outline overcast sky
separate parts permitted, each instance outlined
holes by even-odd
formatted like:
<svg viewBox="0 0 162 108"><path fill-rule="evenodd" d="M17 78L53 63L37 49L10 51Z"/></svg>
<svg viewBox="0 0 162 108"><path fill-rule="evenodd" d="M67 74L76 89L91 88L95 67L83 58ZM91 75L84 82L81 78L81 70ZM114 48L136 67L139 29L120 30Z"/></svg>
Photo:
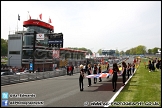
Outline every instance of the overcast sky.
<svg viewBox="0 0 162 108"><path fill-rule="evenodd" d="M123 50L125 51L128 49L142 45L146 46L147 50L156 47L161 47L161 1L128 1L130 2L124 1L12 1L1 1L1 38L8 39L9 30L11 34L16 30L18 25L18 30L23 30L23 21L29 20L29 13L32 19L39 19L39 14L43 13L42 14L42 21L49 23L48 22L49 17L51 18L55 33L59 33L62 32L64 36L64 47L84 47L89 49L96 53L100 49L118 49L119 51ZM18 13L20 16L20 21L18 21Z"/></svg>

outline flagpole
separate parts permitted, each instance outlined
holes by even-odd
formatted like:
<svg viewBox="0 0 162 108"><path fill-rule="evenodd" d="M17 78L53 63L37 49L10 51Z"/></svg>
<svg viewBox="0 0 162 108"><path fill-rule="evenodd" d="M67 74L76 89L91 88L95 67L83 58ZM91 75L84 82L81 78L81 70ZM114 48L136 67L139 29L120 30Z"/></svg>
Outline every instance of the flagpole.
<svg viewBox="0 0 162 108"><path fill-rule="evenodd" d="M29 12L28 10L27 21L29 18L28 19L29 16Z"/></svg>
<svg viewBox="0 0 162 108"><path fill-rule="evenodd" d="M10 34L10 25L9 27L9 36Z"/></svg>
<svg viewBox="0 0 162 108"><path fill-rule="evenodd" d="M18 32L18 20L17 22L17 34Z"/></svg>
<svg viewBox="0 0 162 108"><path fill-rule="evenodd" d="M49 20L48 18L48 22L49 24ZM50 16L49 17L50 19Z"/></svg>

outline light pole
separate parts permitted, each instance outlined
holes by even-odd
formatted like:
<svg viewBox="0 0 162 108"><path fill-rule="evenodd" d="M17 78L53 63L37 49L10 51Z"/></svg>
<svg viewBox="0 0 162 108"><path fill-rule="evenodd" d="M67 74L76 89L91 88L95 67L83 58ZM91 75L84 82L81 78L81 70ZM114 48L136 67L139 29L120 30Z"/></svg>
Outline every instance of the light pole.
<svg viewBox="0 0 162 108"><path fill-rule="evenodd" d="M10 58L13 56L10 56L9 59L9 67L10 65Z"/></svg>

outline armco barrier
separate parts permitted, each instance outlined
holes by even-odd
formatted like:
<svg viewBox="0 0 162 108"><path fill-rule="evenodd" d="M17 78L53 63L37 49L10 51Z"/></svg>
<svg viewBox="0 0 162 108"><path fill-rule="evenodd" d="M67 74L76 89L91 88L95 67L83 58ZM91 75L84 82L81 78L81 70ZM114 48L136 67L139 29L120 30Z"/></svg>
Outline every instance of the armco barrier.
<svg viewBox="0 0 162 108"><path fill-rule="evenodd" d="M11 75L1 76L1 86L6 85L18 83L31 81L44 79L49 78L57 77L59 76L63 76L67 74L67 70L65 69L61 69L63 70L53 71L40 72L34 73L23 74L17 75ZM80 69L79 68L75 68L73 72L73 74L79 73L80 71ZM122 61L119 61L121 62L118 62L119 65ZM112 65L109 66L112 67Z"/></svg>
<svg viewBox="0 0 162 108"><path fill-rule="evenodd" d="M11 75L1 76L1 86L6 85L18 83L31 81L44 79L49 78L55 77L62 76L66 75L67 73L65 69L61 70L55 71L39 72L35 73L31 73L16 75ZM73 72L74 74L79 72L79 68L75 68Z"/></svg>

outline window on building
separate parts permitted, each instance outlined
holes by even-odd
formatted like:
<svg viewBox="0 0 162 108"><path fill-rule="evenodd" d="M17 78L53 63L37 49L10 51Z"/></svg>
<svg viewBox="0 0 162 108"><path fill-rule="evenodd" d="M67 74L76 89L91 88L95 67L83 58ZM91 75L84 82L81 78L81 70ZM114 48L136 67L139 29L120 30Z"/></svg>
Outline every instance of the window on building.
<svg viewBox="0 0 162 108"><path fill-rule="evenodd" d="M23 45L33 45L33 40L34 36L32 35L24 35L23 40Z"/></svg>
<svg viewBox="0 0 162 108"><path fill-rule="evenodd" d="M17 36L13 35L15 36L9 36L9 40L16 40L21 39L21 36Z"/></svg>
<svg viewBox="0 0 162 108"><path fill-rule="evenodd" d="M9 51L9 54L15 54L19 55L20 53L20 51Z"/></svg>
<svg viewBox="0 0 162 108"><path fill-rule="evenodd" d="M29 59L31 57L33 57L32 53L33 55L33 50L23 50L22 53L22 58L25 59Z"/></svg>

